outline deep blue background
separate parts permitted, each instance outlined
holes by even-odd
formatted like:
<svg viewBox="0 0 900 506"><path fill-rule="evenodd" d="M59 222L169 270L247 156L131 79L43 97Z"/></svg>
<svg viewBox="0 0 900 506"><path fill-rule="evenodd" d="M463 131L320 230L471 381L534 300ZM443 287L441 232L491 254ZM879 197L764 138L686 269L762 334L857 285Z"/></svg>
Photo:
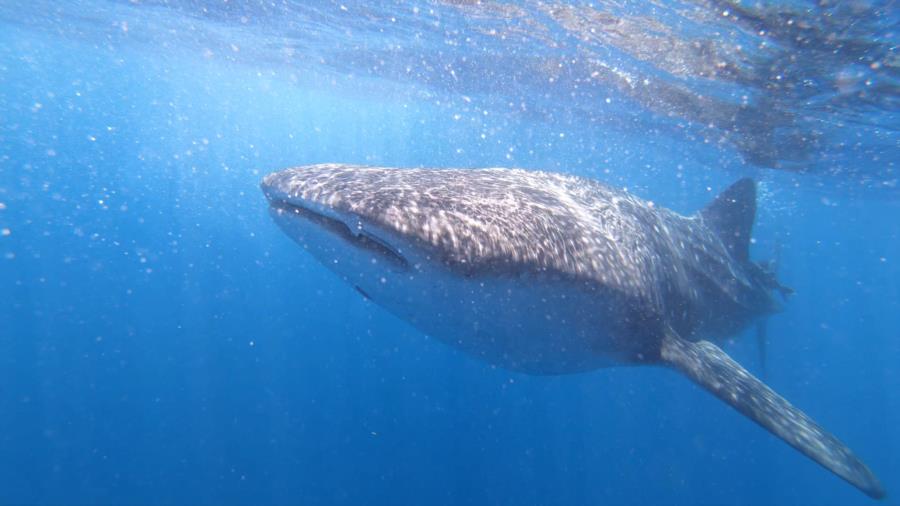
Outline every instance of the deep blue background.
<svg viewBox="0 0 900 506"><path fill-rule="evenodd" d="M518 166L595 176L681 212L693 212L739 174L717 168L712 148L618 132L585 143L571 125L454 118L452 113L414 91L381 93L377 81L354 93L350 82L327 83L198 57L73 41L4 25L0 38L0 221L0 308L0 503L211 504L867 504L869 500L673 372L655 368L620 368L566 377L530 377L488 367L421 335L343 286L272 225L257 185L263 174L292 165L331 161L399 166ZM839 179L810 184L805 176L743 168L763 182L754 256L768 259L780 248L780 277L797 291L784 312L770 319L769 384L852 446L883 479L892 505L900 491L900 377L900 206L895 199L846 191ZM758 371L756 349L750 332L726 348L739 360Z"/></svg>

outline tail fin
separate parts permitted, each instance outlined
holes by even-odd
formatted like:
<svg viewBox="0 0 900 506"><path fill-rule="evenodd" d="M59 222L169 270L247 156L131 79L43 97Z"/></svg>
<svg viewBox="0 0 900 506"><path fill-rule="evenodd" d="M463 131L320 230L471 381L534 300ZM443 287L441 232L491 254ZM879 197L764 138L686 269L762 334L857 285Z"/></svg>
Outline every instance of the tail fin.
<svg viewBox="0 0 900 506"><path fill-rule="evenodd" d="M691 342L682 339L671 331L662 339L661 356L663 361L684 373L697 383L740 412L782 439L796 449L873 498L884 498L885 492L877 478L861 460L855 456L849 448L818 425L809 417L752 375L715 345L707 341Z"/></svg>

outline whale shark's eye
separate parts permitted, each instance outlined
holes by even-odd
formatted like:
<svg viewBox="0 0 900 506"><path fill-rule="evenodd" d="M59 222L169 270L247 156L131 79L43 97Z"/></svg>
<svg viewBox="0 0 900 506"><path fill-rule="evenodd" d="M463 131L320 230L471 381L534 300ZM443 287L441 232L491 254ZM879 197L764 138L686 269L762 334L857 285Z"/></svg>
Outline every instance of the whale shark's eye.
<svg viewBox="0 0 900 506"><path fill-rule="evenodd" d="M281 212L287 213L301 217L330 232L356 247L365 250L394 265L405 269L409 267L409 262L404 256L387 242L361 227L350 227L343 221L286 201L280 201L271 203L271 206Z"/></svg>

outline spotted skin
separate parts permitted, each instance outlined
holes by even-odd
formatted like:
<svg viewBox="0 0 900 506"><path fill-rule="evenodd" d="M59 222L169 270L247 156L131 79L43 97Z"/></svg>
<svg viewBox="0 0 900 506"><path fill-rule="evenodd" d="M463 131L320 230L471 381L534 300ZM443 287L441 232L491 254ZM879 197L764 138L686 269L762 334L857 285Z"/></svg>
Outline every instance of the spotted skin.
<svg viewBox="0 0 900 506"><path fill-rule="evenodd" d="M755 211L755 186L751 180L740 180L698 215L683 216L593 180L558 174L512 169L402 169L331 164L286 169L266 176L261 186L272 206L277 223L305 247L311 248L303 234L340 239L335 246L320 250L318 259L339 273L350 264L337 262L340 250L362 249L397 266L390 282L401 290L405 282L417 296L404 296L384 290L385 276L361 293L424 331L491 363L534 374L579 372L605 366L593 356L608 355L617 363L669 365L803 453L874 498L885 494L876 477L846 446L732 360L710 341L732 336L757 318L778 309L771 291L784 288L749 259L748 244ZM421 299L442 300L444 305L460 301L452 319L440 315L440 304L421 304ZM552 325L532 316L535 311L556 311ZM529 323L496 321L501 313L514 314ZM342 277L362 291L351 279L371 279L343 271ZM485 305L504 304L496 319ZM562 304L574 307L567 312L554 309ZM328 228L332 235L319 236L316 231ZM295 221L313 229L293 229ZM552 301L541 307L534 299ZM461 336L471 328L474 336Z"/></svg>
<svg viewBox="0 0 900 506"><path fill-rule="evenodd" d="M475 276L484 273L517 275L528 273L572 278L614 290L630 300L631 305L661 316L683 335L723 337L721 317L708 311L711 306L728 307L728 314L739 313L741 320L763 313L773 306L769 291L748 274L748 266L732 259L723 243L697 216L685 217L593 180L559 174L513 169L398 169L332 164L325 164L285 170L268 175L262 184L269 197L314 203L336 211L359 215L383 228L401 233L430 248L443 264L462 275Z"/></svg>

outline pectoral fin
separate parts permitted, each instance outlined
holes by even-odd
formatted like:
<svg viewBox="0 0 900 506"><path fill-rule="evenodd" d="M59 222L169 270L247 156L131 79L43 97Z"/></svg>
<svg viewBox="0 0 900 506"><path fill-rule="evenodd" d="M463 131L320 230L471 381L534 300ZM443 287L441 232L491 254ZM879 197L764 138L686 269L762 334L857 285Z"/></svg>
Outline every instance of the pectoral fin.
<svg viewBox="0 0 900 506"><path fill-rule="evenodd" d="M670 331L663 339L661 350L661 359L687 375L694 381L804 454L873 498L883 498L885 493L876 476L841 442L751 374L715 345L707 341L691 342L683 339Z"/></svg>

